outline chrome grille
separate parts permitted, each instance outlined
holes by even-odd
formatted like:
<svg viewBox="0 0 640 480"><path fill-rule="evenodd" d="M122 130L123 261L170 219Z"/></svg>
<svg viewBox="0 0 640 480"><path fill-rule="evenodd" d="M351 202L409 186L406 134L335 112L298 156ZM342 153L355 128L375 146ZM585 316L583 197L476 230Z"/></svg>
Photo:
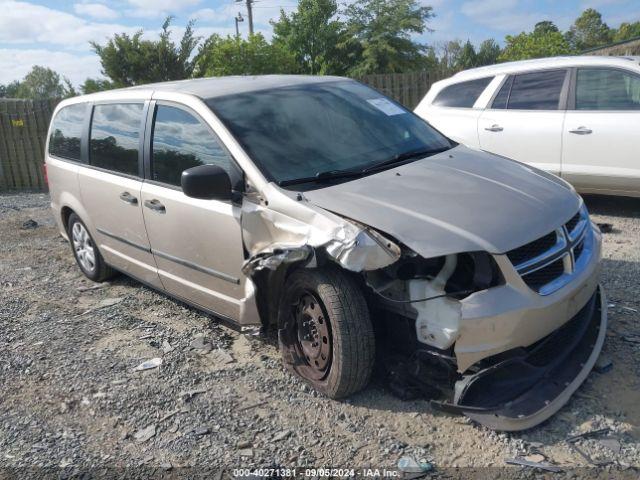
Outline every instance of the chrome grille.
<svg viewBox="0 0 640 480"><path fill-rule="evenodd" d="M576 270L578 263L583 264L588 260L586 253L590 249L592 231L587 227L589 220L586 210L583 206L570 220L561 227L534 241L507 252L508 257L526 284L532 289L542 295L549 295L569 282L572 274Z"/></svg>
<svg viewBox="0 0 640 480"><path fill-rule="evenodd" d="M536 257L546 252L557 243L557 236L555 231L554 231L534 241L517 248L508 252L507 255L511 262L515 265L519 264L525 261Z"/></svg>
<svg viewBox="0 0 640 480"><path fill-rule="evenodd" d="M524 282L533 289L538 290L543 286L548 284L562 275L565 271L564 260L561 258L537 270L535 270L530 273L523 275Z"/></svg>
<svg viewBox="0 0 640 480"><path fill-rule="evenodd" d="M581 216L581 211L578 211L565 225L567 229L568 232L573 232L577 226L580 220Z"/></svg>

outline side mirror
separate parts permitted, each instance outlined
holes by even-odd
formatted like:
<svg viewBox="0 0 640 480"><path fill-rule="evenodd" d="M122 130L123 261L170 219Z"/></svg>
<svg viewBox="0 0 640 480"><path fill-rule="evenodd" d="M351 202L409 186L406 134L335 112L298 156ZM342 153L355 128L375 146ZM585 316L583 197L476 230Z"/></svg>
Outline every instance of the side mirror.
<svg viewBox="0 0 640 480"><path fill-rule="evenodd" d="M183 192L188 197L200 199L206 199L229 200L232 196L232 188L230 178L227 172L221 167L217 165L200 165L183 171L181 177L181 184Z"/></svg>

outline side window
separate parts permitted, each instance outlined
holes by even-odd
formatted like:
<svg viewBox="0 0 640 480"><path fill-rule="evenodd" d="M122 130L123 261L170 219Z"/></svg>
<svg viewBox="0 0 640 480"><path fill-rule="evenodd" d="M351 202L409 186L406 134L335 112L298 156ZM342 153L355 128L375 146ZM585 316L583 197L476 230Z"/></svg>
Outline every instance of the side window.
<svg viewBox="0 0 640 480"><path fill-rule="evenodd" d="M438 106L464 108L472 108L478 98L494 77L488 77L479 79L458 83L446 87L440 92L437 95L432 104Z"/></svg>
<svg viewBox="0 0 640 480"><path fill-rule="evenodd" d="M557 110L559 107L560 97L566 74L566 70L554 70L550 71L536 72L517 75L514 78L508 102L507 109L538 110Z"/></svg>
<svg viewBox="0 0 640 480"><path fill-rule="evenodd" d="M68 159L79 161L81 160L81 139L87 106L84 104L76 104L62 108L53 119L49 144L49 154Z"/></svg>
<svg viewBox="0 0 640 480"><path fill-rule="evenodd" d="M181 175L183 171L192 167L207 164L219 165L229 172L231 161L228 155L208 127L195 117L182 109L158 104L156 111L153 131L151 173L153 180L176 186L181 186Z"/></svg>
<svg viewBox="0 0 640 480"><path fill-rule="evenodd" d="M492 104L491 108L496 109L506 109L509 98L509 96L513 82L513 76L509 76L503 84L498 93L495 97Z"/></svg>
<svg viewBox="0 0 640 480"><path fill-rule="evenodd" d="M95 166L121 173L132 175L139 175L139 164L138 153L143 104L105 104L94 106L91 128L90 141L89 163Z"/></svg>
<svg viewBox="0 0 640 480"><path fill-rule="evenodd" d="M614 69L596 68L581 68L577 70L575 108L579 110L640 110L640 76Z"/></svg>

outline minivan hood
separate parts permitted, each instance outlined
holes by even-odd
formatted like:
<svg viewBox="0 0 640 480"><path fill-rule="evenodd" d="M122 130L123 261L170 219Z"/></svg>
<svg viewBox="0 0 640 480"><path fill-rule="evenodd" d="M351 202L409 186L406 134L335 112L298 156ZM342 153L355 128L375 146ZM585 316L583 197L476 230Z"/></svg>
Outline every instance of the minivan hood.
<svg viewBox="0 0 640 480"><path fill-rule="evenodd" d="M389 234L425 258L469 251L484 251L501 254L548 234L570 219L578 210L581 200L572 188L559 178L523 164L494 155L459 146L451 150L375 174L337 185L305 192L306 198L317 206Z"/></svg>

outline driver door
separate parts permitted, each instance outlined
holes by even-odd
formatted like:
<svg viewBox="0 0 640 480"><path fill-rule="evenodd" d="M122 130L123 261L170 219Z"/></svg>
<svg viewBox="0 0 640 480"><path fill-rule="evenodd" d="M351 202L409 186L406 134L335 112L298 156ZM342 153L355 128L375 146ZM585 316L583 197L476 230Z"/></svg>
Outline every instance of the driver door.
<svg viewBox="0 0 640 480"><path fill-rule="evenodd" d="M192 199L183 194L180 184L182 171L203 164L216 164L234 174L235 164L214 133L193 111L184 106L172 103L158 102L154 105L153 123L150 131L148 171L141 190L142 210L152 252L156 262L160 279L166 291L179 298L234 321L239 321L245 297L245 277L240 270L244 259L240 220L240 206L228 201Z"/></svg>

